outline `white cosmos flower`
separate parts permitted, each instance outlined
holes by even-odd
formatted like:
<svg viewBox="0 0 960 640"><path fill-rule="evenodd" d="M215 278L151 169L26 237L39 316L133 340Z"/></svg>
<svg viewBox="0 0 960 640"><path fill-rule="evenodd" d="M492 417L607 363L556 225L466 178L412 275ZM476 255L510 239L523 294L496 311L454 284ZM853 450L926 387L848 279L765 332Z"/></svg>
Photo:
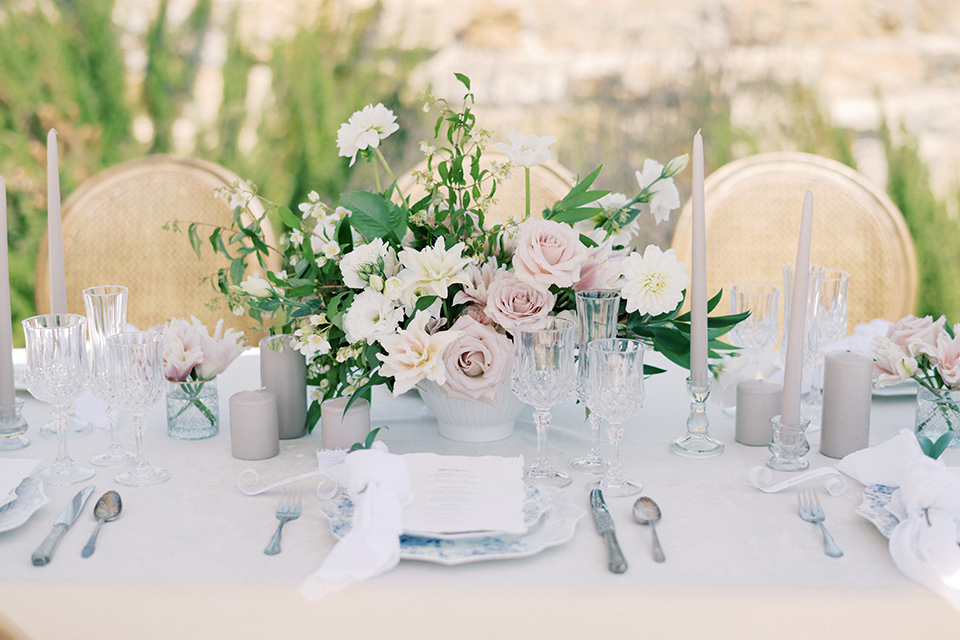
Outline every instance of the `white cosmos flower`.
<svg viewBox="0 0 960 640"><path fill-rule="evenodd" d="M558 139L553 136L547 136L525 135L512 129L506 135L511 144L499 143L494 145L496 149L507 155L511 163L515 165L528 168L545 163L552 157L548 147Z"/></svg>
<svg viewBox="0 0 960 640"><path fill-rule="evenodd" d="M356 246L354 250L344 255L340 263L340 267L345 285L352 288L363 289L370 283L373 276L380 277L381 281L396 275L399 271L399 265L395 251L380 238L375 238L371 243ZM382 283L380 287L374 287L382 290Z"/></svg>
<svg viewBox="0 0 960 640"><path fill-rule="evenodd" d="M393 377L395 381L393 393L395 397L412 388L416 383L425 378L442 385L446 382L445 364L442 355L446 346L461 335L461 331L443 331L430 335L427 330L427 324L431 319L428 313L419 310L409 326L383 338L380 342L387 354L376 354L383 363L379 372L384 376Z"/></svg>
<svg viewBox="0 0 960 640"><path fill-rule="evenodd" d="M338 131L337 142L340 156L351 157L350 166L354 164L358 152L364 149L378 147L380 141L399 129L395 114L380 103L375 106L371 104L354 113L347 122L342 124Z"/></svg>
<svg viewBox="0 0 960 640"><path fill-rule="evenodd" d="M680 206L679 194L672 178L666 178L656 183L651 189L650 209L658 224L665 220L669 219L670 212ZM637 170L636 176L640 189L645 189L655 182L663 173L663 166L651 159L647 159L644 163L642 172Z"/></svg>
<svg viewBox="0 0 960 640"><path fill-rule="evenodd" d="M445 248L445 239L441 236L432 247L428 246L419 251L409 248L403 249L398 258L404 268L399 275L403 283L401 298L405 305L412 308L417 298L427 295L433 295L443 298L447 297L448 287L457 284L469 284L470 280L467 271L470 261L462 256L463 243L458 243L449 249Z"/></svg>
<svg viewBox="0 0 960 640"><path fill-rule="evenodd" d="M351 344L364 340L368 342L375 342L395 332L404 315L403 309L397 307L395 303L380 293L371 289L367 289L354 297L352 304L343 316L343 328L347 339Z"/></svg>
<svg viewBox="0 0 960 640"><path fill-rule="evenodd" d="M622 261L621 293L626 300L626 312L655 315L671 311L682 301L683 292L689 281L685 271L685 264L678 261L674 250L670 249L665 252L655 245L649 245L642 256L634 251Z"/></svg>

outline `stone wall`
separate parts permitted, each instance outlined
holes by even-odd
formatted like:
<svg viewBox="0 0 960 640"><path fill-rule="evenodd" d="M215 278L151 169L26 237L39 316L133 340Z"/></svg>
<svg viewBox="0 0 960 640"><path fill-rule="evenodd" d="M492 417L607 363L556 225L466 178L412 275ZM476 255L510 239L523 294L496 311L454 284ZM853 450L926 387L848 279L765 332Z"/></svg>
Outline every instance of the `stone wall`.
<svg viewBox="0 0 960 640"><path fill-rule="evenodd" d="M883 117L894 126L901 122L919 139L921 152L932 168L934 189L943 196L955 187L960 173L960 3L955 0L384 0L377 38L388 44L409 48L424 47L436 52L411 77L412 86L448 96L459 92L452 72L464 72L473 79L480 113L489 127L504 132L510 128L562 137L556 148L564 162L574 166L593 151L588 136L572 142L563 135L572 130L605 132L592 146L616 142L618 129L610 126L609 102L619 105L617 128L629 132L652 127L647 137L667 134L685 139L693 133L675 114L644 115L646 105L666 103L688 92L705 73L719 79L719 92L728 101L733 125L756 132L761 150L788 148L797 142L778 138L789 88L798 82L816 92L832 122L858 132L854 148L860 170L882 185L887 167L875 134ZM240 11L240 26L250 47L266 56L271 39L284 37L319 14L319 3L306 0L215 0L215 22L223 29L235 7ZM178 141L188 152L192 134L218 107L216 73L224 58L226 44L222 33L212 33L205 51L202 89L184 114ZM129 34L128 66L134 88L143 71L144 56L135 43L154 13L157 0L119 0L115 18ZM325 19L339 20L349 9L369 7L371 0L330 0L323 6ZM171 0L171 20L187 14L194 0ZM269 103L262 96L250 96L255 109ZM627 155L623 163L638 162L641 154ZM269 83L252 83L263 93Z"/></svg>

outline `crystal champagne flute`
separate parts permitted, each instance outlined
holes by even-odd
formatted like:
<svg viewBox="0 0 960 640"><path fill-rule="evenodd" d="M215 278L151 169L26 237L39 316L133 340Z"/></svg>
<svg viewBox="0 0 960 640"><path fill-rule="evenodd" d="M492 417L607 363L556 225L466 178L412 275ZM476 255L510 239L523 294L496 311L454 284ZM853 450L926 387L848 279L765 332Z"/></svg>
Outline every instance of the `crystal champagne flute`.
<svg viewBox="0 0 960 640"><path fill-rule="evenodd" d="M27 388L36 399L54 405L54 421L57 439L57 455L53 465L37 474L46 484L59 485L69 485L84 481L94 475L94 469L79 466L69 457L66 444L67 420L72 404L88 385L89 381L86 340L86 317L74 314L48 314L28 318L22 321L25 337L26 353L25 380Z"/></svg>
<svg viewBox="0 0 960 640"><path fill-rule="evenodd" d="M550 466L544 454L544 447L551 418L551 408L567 399L574 390L576 382L576 368L574 355L577 324L567 318L548 317L531 325L515 327L514 334L517 350L512 382L513 391L524 402L533 405L537 434L537 461L526 470L525 475L527 479L558 487L568 486L572 480L569 475Z"/></svg>
<svg viewBox="0 0 960 640"><path fill-rule="evenodd" d="M87 315L91 349L90 359L91 379L91 389L95 397L106 404L106 412L109 424L110 444L106 452L90 458L93 465L108 467L116 467L129 465L135 457L122 447L119 437L119 410L113 394L114 388L110 381L109 355L107 351L106 337L123 332L125 325L128 288L120 286L97 286L86 289L82 292Z"/></svg>
<svg viewBox="0 0 960 640"><path fill-rule="evenodd" d="M580 402L586 406L586 381L588 376L587 359L587 344L594 340L616 337L617 325L621 296L619 292L614 290L590 290L575 293L579 328L577 391ZM591 429L591 448L587 454L571 461L570 465L574 470L590 473L603 473L609 466L609 461L602 456L599 447L600 417L588 410L588 419Z"/></svg>

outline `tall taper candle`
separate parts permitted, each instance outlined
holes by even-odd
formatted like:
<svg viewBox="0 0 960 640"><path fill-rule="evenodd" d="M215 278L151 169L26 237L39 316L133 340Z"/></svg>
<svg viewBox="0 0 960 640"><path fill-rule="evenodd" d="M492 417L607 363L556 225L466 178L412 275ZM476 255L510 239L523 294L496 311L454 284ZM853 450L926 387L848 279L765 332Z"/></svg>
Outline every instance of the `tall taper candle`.
<svg viewBox="0 0 960 640"><path fill-rule="evenodd" d="M11 297L9 282L8 247L6 196L5 182L0 177L0 244L0 290L0 406L9 406L14 404L15 396L14 376L12 358L12 330Z"/></svg>
<svg viewBox="0 0 960 640"><path fill-rule="evenodd" d="M788 342L785 355L783 390L781 413L781 423L795 426L800 420L800 401L802 378L806 313L809 282L811 241L813 214L813 194L807 190L804 199L792 294L790 302L790 320L788 328Z"/></svg>
<svg viewBox="0 0 960 640"><path fill-rule="evenodd" d="M57 140L56 130L52 129L48 132L47 147L48 231L50 313L67 313L67 303L61 222L61 208Z"/></svg>
<svg viewBox="0 0 960 640"><path fill-rule="evenodd" d="M705 225L703 148L701 135L699 130L694 137L693 166L692 209L693 213L692 228L691 312L690 380L694 385L703 385L707 380L707 313Z"/></svg>

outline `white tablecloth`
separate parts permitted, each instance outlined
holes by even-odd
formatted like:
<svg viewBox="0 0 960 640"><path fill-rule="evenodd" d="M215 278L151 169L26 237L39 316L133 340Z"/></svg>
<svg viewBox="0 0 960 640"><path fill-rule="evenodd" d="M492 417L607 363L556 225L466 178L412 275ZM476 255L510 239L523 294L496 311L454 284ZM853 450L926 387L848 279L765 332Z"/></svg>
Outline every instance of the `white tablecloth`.
<svg viewBox="0 0 960 640"><path fill-rule="evenodd" d="M631 521L632 498L607 499L630 569L620 576L607 571L605 549L589 515L582 520L571 542L529 558L449 567L406 561L390 573L315 603L306 602L295 592L302 579L316 569L335 542L311 481L304 481L303 517L285 526L281 554L269 557L262 552L276 526L277 492L249 498L236 488L240 471L254 468L265 483L314 469L320 432L282 443L278 458L254 462L234 459L230 453L228 397L236 391L259 386L256 351L242 355L220 379L221 434L205 441L185 442L168 438L162 405L151 412L144 446L147 459L172 471L172 481L145 489L119 487L111 471L98 469L93 499L112 487L123 495L122 517L103 526L95 555L85 560L79 554L95 523L90 505L61 542L49 566L33 567L29 558L78 487L44 487L51 501L20 528L0 535L0 614L31 638L163 638L374 637L463 638L516 637L545 633L557 637L587 637L599 631L621 637L662 637L885 637L960 637L960 613L899 573L887 553L887 542L870 523L854 513L863 489L851 480L845 495L833 498L820 491L829 530L846 555L840 559L826 557L818 528L798 518L794 491L767 495L750 485L747 472L770 456L765 448L746 447L734 441L734 420L710 403L711 433L727 445L722 457L687 459L671 454L667 443L684 433L689 404L679 369L648 380L645 408L624 426L623 466L660 505L664 516L658 530L668 561L659 565L651 559L650 532ZM395 399L375 393L372 424L390 426L381 437L395 453L422 451L462 455L535 455L535 434L529 410L521 417L513 437L488 444L466 444L441 438L415 394ZM587 450L589 442L582 409L571 402L556 411L547 446L549 459L560 467ZM913 424L913 397L874 398L870 444L880 443ZM50 410L32 399L26 403L32 446L0 458L41 458L46 466L55 454L55 441L38 433ZM83 461L107 448L107 431L97 429L68 439L71 456ZM577 474L565 492L588 510L587 477ZM811 433L810 467L832 466L836 461L818 454L818 433ZM945 453L948 464L960 464L960 450ZM132 434L125 430L124 439L132 448Z"/></svg>

